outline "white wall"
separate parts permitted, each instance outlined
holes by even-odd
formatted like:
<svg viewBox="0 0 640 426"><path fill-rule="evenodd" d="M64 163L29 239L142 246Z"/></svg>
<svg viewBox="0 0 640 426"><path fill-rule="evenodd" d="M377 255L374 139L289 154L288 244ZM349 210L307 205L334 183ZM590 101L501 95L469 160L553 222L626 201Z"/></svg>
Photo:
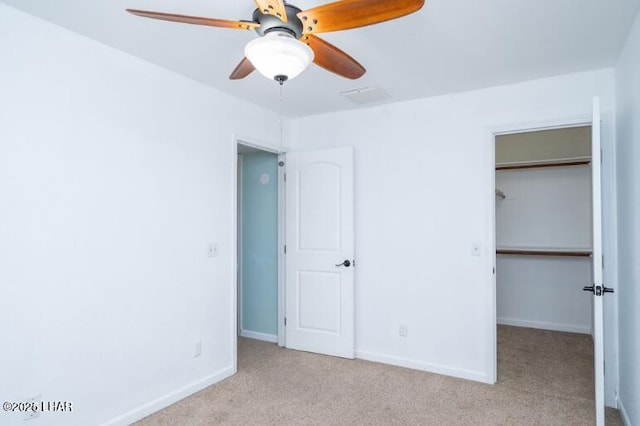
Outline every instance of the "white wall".
<svg viewBox="0 0 640 426"><path fill-rule="evenodd" d="M83 425L106 423L127 424L145 414L232 373L235 324L232 255L234 240L233 194L235 132L259 139L276 140L275 115L192 81L29 16L0 3L0 269L0 343L0 401L18 401L40 393L44 401L72 401L73 413L44 413L28 425L60 424ZM21 414L0 413L0 424L24 424ZM207 242L219 242L219 258L206 258ZM194 358L195 343L202 341L202 356Z"/></svg>
<svg viewBox="0 0 640 426"><path fill-rule="evenodd" d="M621 54L616 70L617 128L617 163L619 239L619 284L616 291L619 300L620 368L620 385L619 396L622 410L626 417L627 425L640 425L640 78L640 15L638 15Z"/></svg>
<svg viewBox="0 0 640 426"><path fill-rule="evenodd" d="M561 167L496 171L496 187L505 193L506 199L496 198L496 237L498 247L549 247L591 249L591 170L589 166Z"/></svg>
<svg viewBox="0 0 640 426"><path fill-rule="evenodd" d="M420 368L485 381L493 381L495 314L492 271L493 175L493 131L505 131L536 123L549 123L577 118L590 119L592 95L601 95L604 109L605 168L610 167L613 99L613 74L611 70L602 70L501 87L333 114L328 114L292 120L290 142L296 149L307 150L350 145L355 147L356 211L356 344L358 357ZM471 256L472 242L482 243L482 257ZM611 175L607 168L605 202L610 202ZM398 323L408 324L408 338L398 337ZM607 231L606 251L610 253L613 235ZM605 213L609 232L611 215L608 207ZM615 371L615 358L607 367Z"/></svg>
<svg viewBox="0 0 640 426"><path fill-rule="evenodd" d="M206 87L0 5L0 290L1 351L0 400L17 400L41 393L43 400L73 400L74 414L44 415L29 424L93 424L112 421L123 424L232 372L233 298L232 283L234 132L259 140L276 140L275 115ZM486 346L491 333L491 212L490 133L530 123L589 116L591 95L603 96L605 141L605 189L612 183L611 126L613 95L612 72L604 70L392 105L293 120L290 139L300 149L350 145L356 146L357 269L357 347L359 356L477 379L490 381L493 348ZM627 234L620 243L626 254L620 272L631 279L626 285L628 296L639 275L632 251L640 240L632 220L639 207L632 195L638 181L632 160L637 161L637 114L638 24L618 69L619 133L630 136L621 143L621 215ZM605 252L611 253L604 279L616 287L616 275L612 194L605 194ZM637 370L638 342L632 336L626 346L626 378ZM620 395L637 414L638 385L635 373ZM220 258L206 259L206 245L211 240L219 242ZM470 244L476 240L484 244L481 258L470 257ZM21 417L0 412L2 424L23 424ZM634 320L633 336L637 336L637 314L627 309L620 319ZM398 338L398 322L409 324L409 338ZM615 360L607 358L608 399ZM202 340L203 356L193 359L194 343Z"/></svg>
<svg viewBox="0 0 640 426"><path fill-rule="evenodd" d="M531 256L513 256L503 255L497 257L496 265L497 307L498 324L502 324L570 332L590 334L592 327L592 302L588 294L582 291L583 285L588 285L592 278L590 258Z"/></svg>
<svg viewBox="0 0 640 426"><path fill-rule="evenodd" d="M496 187L505 193L506 199L496 198L496 244L502 248L569 248L587 250L591 249L591 168L587 166L507 170L496 172ZM498 323L571 332L590 333L592 328L592 308L591 297L582 291L582 287L591 283L591 258L523 256L498 255L496 266L497 306Z"/></svg>

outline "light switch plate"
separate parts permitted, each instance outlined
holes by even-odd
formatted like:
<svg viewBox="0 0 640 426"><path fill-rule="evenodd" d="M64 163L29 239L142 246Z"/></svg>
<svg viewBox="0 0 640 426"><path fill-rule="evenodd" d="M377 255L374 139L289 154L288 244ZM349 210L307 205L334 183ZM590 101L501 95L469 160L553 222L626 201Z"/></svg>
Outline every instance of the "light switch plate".
<svg viewBox="0 0 640 426"><path fill-rule="evenodd" d="M208 249L207 253L208 257L212 258L213 257L218 257L218 243L216 242L212 243L209 243L208 245Z"/></svg>

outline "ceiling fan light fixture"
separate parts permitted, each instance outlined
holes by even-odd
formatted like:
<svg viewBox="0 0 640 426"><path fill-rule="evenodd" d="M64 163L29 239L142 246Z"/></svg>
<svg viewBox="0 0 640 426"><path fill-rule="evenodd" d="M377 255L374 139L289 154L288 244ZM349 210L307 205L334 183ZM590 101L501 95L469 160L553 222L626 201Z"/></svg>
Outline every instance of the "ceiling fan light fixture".
<svg viewBox="0 0 640 426"><path fill-rule="evenodd" d="M251 41L245 47L245 55L252 64L261 74L270 79L281 81L294 78L307 68L314 59L314 52L309 46L301 42L287 32L281 31L272 31L259 38Z"/></svg>

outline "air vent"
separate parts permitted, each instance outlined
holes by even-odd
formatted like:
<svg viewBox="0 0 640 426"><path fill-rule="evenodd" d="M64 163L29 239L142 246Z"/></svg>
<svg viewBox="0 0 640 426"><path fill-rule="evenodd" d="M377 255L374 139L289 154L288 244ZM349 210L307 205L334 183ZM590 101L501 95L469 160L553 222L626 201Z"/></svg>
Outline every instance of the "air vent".
<svg viewBox="0 0 640 426"><path fill-rule="evenodd" d="M377 88L366 87L364 88L360 88L339 93L345 97L357 104L366 104L380 102L389 99L391 96L385 91L381 89Z"/></svg>

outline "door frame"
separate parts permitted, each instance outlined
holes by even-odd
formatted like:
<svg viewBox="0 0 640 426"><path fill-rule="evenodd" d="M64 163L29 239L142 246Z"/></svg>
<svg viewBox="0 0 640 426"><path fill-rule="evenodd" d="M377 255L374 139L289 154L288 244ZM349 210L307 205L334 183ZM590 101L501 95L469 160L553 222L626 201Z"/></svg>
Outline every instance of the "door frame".
<svg viewBox="0 0 640 426"><path fill-rule="evenodd" d="M496 298L497 294L496 279L497 274L496 267L496 240L495 171L496 164L495 155L496 136L568 128L592 126L592 118L588 116L580 116L565 119L515 124L499 126L488 129L488 135L485 147L485 166L487 183L486 204L488 231L486 237L489 243L490 256L486 256L485 270L489 276L488 281L491 288L487 292L488 298L486 302L489 307L489 317L485 330L487 352L486 357L487 383L495 384L498 378L497 365L497 303Z"/></svg>
<svg viewBox="0 0 640 426"><path fill-rule="evenodd" d="M497 329L496 280L492 270L496 263L495 218L495 137L503 134L592 125L591 98L586 98L585 103L590 111L580 115L567 116L545 121L518 122L486 127L486 134L484 158L486 175L485 216L489 226L485 235L487 246L493 254L484 258L484 267L487 285L485 305L489 307L485 330L487 383L495 383L497 378ZM617 210L616 157L614 114L607 103L601 99L601 139L602 157L603 225L604 276L605 284L609 287L618 288ZM604 308L605 371L605 406L618 407L619 371L618 358L619 336L617 319L618 301L618 293L608 295Z"/></svg>
<svg viewBox="0 0 640 426"><path fill-rule="evenodd" d="M232 199L232 220L231 253L232 289L231 293L232 313L232 357L234 374L237 370L237 346L239 323L240 283L238 279L239 261L238 251L239 247L238 240L240 229L240 224L238 220L239 210L239 199L241 188L238 173L238 145L242 145L278 155L278 161L285 161L286 149L281 149L276 143L272 143L239 134L234 134L232 140L232 189L231 193ZM285 310L285 285L285 258L283 250L285 238L284 232L286 228L285 203L284 167L278 167L278 198L277 202L278 216L278 268L278 335L277 344L282 347L286 345L284 324Z"/></svg>

